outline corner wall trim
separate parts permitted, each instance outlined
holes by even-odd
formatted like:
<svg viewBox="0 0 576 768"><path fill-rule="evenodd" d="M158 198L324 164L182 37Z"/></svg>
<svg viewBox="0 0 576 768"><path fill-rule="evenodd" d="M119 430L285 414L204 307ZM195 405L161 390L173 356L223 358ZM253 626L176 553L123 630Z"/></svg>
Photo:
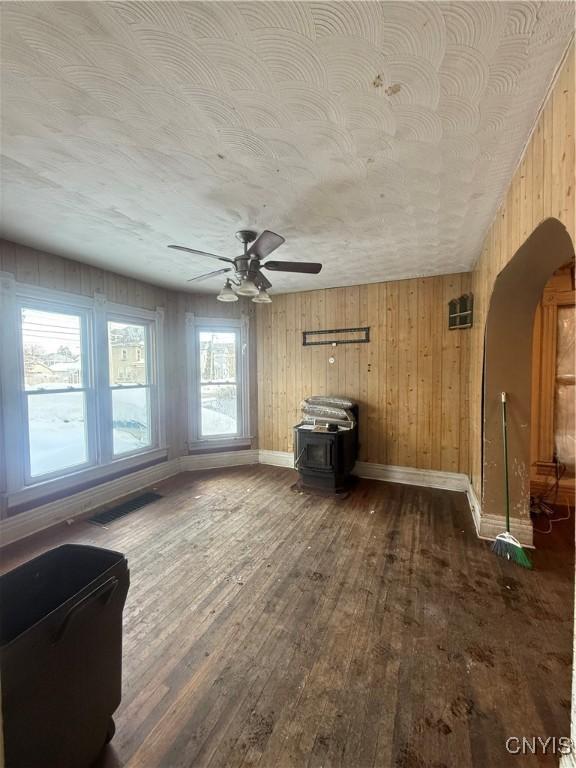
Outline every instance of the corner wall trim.
<svg viewBox="0 0 576 768"><path fill-rule="evenodd" d="M530 518L511 518L510 525L512 534L520 543L523 547L534 548L533 539L533 528ZM478 536L483 539L494 540L497 535L505 531L505 517L498 515L482 515Z"/></svg>
<svg viewBox="0 0 576 768"><path fill-rule="evenodd" d="M275 466L294 468L294 456L292 452L287 452L267 450L259 450L259 463Z"/></svg>
<svg viewBox="0 0 576 768"><path fill-rule="evenodd" d="M470 480L467 477L467 485L466 492L471 511L472 516L478 537L487 540L494 540L498 534L502 533L505 529L505 515L492 515L482 514L481 509L481 505ZM534 548L533 539L533 528L530 518L522 518L512 517L510 522L511 532L524 547Z"/></svg>
<svg viewBox="0 0 576 768"><path fill-rule="evenodd" d="M481 521L481 506L469 477L467 479L467 484L466 493L472 516L477 535L480 537Z"/></svg>

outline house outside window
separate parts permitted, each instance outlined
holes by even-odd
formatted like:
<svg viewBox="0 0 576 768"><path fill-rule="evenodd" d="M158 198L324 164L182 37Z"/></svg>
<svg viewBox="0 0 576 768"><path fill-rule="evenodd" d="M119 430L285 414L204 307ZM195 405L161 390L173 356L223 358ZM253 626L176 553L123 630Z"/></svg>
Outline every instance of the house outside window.
<svg viewBox="0 0 576 768"><path fill-rule="evenodd" d="M101 478L118 471L118 467L136 467L148 461L166 457L164 421L162 340L163 312L109 303L100 294L93 298L18 283L10 277L3 277L0 282L2 312L0 326L0 389L4 419L2 435L6 460L6 495L8 507L41 498L48 492L60 492L93 478Z"/></svg>
<svg viewBox="0 0 576 768"><path fill-rule="evenodd" d="M226 443L250 439L249 398L248 322L247 318L233 319L197 318L189 315L188 322L190 330L188 339L189 375L189 443Z"/></svg>

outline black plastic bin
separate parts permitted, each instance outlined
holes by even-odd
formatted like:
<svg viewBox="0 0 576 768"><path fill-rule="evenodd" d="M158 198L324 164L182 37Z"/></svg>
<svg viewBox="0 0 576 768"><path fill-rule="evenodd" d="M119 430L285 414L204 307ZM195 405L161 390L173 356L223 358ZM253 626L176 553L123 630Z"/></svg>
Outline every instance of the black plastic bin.
<svg viewBox="0 0 576 768"><path fill-rule="evenodd" d="M47 552L0 577L0 663L6 768L89 768L114 732L113 714L121 701L122 615L129 584L129 572L124 554L109 550L80 545L65 545Z"/></svg>

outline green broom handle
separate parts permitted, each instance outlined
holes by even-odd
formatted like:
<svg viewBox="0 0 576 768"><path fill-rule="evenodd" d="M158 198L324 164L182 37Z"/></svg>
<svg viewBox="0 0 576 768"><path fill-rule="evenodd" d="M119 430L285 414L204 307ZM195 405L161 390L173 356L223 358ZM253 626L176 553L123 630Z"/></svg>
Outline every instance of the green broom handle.
<svg viewBox="0 0 576 768"><path fill-rule="evenodd" d="M503 440L504 464L505 490L506 514L506 530L510 533L510 520L509 497L509 485L508 462L507 424L507 407L506 392L501 392L502 410L502 418Z"/></svg>

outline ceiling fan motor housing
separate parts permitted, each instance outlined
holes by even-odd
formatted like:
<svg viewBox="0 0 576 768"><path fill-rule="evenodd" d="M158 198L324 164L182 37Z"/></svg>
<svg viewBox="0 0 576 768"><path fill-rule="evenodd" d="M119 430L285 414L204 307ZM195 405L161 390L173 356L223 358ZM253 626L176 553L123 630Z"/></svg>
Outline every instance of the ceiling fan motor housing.
<svg viewBox="0 0 576 768"><path fill-rule="evenodd" d="M235 233L237 239L244 244L249 244L256 240L257 234L254 230L240 230Z"/></svg>

